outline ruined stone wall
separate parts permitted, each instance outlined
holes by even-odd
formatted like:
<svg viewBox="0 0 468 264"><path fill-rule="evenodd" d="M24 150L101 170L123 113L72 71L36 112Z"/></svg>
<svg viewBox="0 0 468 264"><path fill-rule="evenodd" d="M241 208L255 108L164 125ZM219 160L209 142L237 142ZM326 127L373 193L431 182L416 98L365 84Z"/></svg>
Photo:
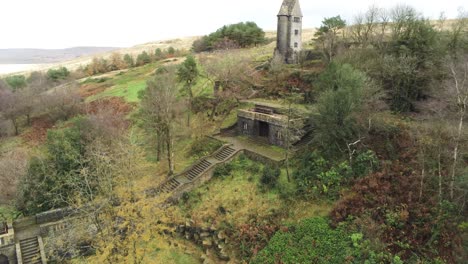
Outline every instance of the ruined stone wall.
<svg viewBox="0 0 468 264"><path fill-rule="evenodd" d="M255 123L256 123L255 120L249 119L244 117L238 116L237 129L239 135L252 136L250 137L258 135L258 128Z"/></svg>
<svg viewBox="0 0 468 264"><path fill-rule="evenodd" d="M223 231L219 231L214 228L203 228L194 226L189 220L186 224L176 226L176 234L203 247L206 250L213 250L216 254L219 259L225 261L229 261L230 259L229 254L227 250L226 244L228 243L228 238Z"/></svg>
<svg viewBox="0 0 468 264"><path fill-rule="evenodd" d="M7 257L10 264L15 264L17 263L16 254L16 247L14 243L13 244L2 246L0 246L0 255L3 255Z"/></svg>
<svg viewBox="0 0 468 264"><path fill-rule="evenodd" d="M285 145L286 147L286 141L284 140L285 136L285 128L283 128L283 127L271 124L269 124L269 136L268 140L270 144L284 147Z"/></svg>

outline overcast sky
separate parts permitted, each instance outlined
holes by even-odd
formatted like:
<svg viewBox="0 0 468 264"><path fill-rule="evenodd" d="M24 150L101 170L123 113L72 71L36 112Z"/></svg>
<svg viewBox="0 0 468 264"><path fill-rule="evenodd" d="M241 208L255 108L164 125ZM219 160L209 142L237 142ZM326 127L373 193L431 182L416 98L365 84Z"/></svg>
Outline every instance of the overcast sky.
<svg viewBox="0 0 468 264"><path fill-rule="evenodd" d="M252 20L265 30L274 30L276 26L276 15L283 0L0 0L0 48L64 48L78 46L104 46L125 47L153 41L184 36L191 36L208 34L223 25ZM444 11L448 18L457 17L457 8L462 7L467 10L468 0L408 0L404 1L384 0L357 0L335 1L300 0L304 15L304 28L318 27L324 17L339 15L350 22L356 13L366 10L370 5L375 4L381 7L393 7L397 2L413 6L427 17L438 18L440 13Z"/></svg>

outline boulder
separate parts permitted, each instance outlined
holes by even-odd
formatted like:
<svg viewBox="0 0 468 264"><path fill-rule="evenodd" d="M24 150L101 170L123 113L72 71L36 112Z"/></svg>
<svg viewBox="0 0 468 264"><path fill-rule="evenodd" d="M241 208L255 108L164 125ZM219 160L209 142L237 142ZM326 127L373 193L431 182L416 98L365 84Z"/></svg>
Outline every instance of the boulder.
<svg viewBox="0 0 468 264"><path fill-rule="evenodd" d="M213 243L214 242L210 239L205 239L202 241L202 245L206 248L208 248L212 247Z"/></svg>

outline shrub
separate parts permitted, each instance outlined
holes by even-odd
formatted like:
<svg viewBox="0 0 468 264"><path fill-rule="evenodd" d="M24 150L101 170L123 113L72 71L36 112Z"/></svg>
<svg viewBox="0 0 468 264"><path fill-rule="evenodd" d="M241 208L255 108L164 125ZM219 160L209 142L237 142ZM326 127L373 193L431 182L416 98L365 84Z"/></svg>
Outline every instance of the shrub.
<svg viewBox="0 0 468 264"><path fill-rule="evenodd" d="M65 67L61 67L57 69L49 69L47 72L47 78L54 81L62 80L68 78L70 74L69 70Z"/></svg>
<svg viewBox="0 0 468 264"><path fill-rule="evenodd" d="M328 67L325 72L321 74L317 83L319 91L322 91L318 98L317 105L318 114L314 117L316 121L316 135L314 139L317 144L320 145L323 153L327 154L327 158L332 158L343 155L343 151L353 139L357 138L360 128L356 117L361 109L363 92L363 88L366 83L366 76L361 72L355 69L351 65L331 63Z"/></svg>
<svg viewBox="0 0 468 264"><path fill-rule="evenodd" d="M137 66L140 66L151 63L151 57L149 55L146 51L143 51L142 53L137 56L136 63Z"/></svg>
<svg viewBox="0 0 468 264"><path fill-rule="evenodd" d="M222 143L216 140L215 140L205 137L196 140L192 143L188 152L188 156L191 156L199 158L206 156L212 153L218 149L222 146Z"/></svg>
<svg viewBox="0 0 468 264"><path fill-rule="evenodd" d="M277 167L265 166L261 177L260 180L261 187L265 187L269 189L274 188L277 186L278 180L281 174L281 170Z"/></svg>
<svg viewBox="0 0 468 264"><path fill-rule="evenodd" d="M25 76L23 75L12 75L14 76L9 76L5 78L6 83L14 90L16 90L24 87L27 85Z"/></svg>
<svg viewBox="0 0 468 264"><path fill-rule="evenodd" d="M214 178L224 178L230 175L234 168L233 164L231 163L226 163L215 168L213 175Z"/></svg>
<svg viewBox="0 0 468 264"><path fill-rule="evenodd" d="M192 49L194 52L198 52L209 51L217 49L242 48L263 43L265 42L265 32L260 28L253 22L240 23L226 26L224 26L215 32L198 40L193 43Z"/></svg>
<svg viewBox="0 0 468 264"><path fill-rule="evenodd" d="M339 197L340 186L347 184L357 176L360 176L373 170L367 167L369 163L376 164L378 160L372 152L366 152L357 157L353 167L350 166L348 161L341 162L336 165L332 165L317 152L313 152L304 156L303 156L297 169L292 176L296 181L298 193L305 196L314 195L322 195L333 199Z"/></svg>
<svg viewBox="0 0 468 264"><path fill-rule="evenodd" d="M364 176L368 174L377 170L379 163L378 159L376 155L372 150L368 150L357 155L353 162L352 167L355 176L359 177Z"/></svg>
<svg viewBox="0 0 468 264"><path fill-rule="evenodd" d="M350 237L342 228L332 229L328 224L326 218L317 217L305 220L297 225L293 225L276 233L269 242L267 246L255 257L251 263L261 263L263 264L270 263L349 263L347 261L354 258L358 254L358 250L353 248Z"/></svg>

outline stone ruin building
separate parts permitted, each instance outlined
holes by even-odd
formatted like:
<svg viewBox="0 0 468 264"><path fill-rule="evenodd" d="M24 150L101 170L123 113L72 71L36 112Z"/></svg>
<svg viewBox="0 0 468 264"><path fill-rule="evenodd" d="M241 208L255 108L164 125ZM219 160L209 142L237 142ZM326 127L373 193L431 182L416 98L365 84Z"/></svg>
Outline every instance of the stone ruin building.
<svg viewBox="0 0 468 264"><path fill-rule="evenodd" d="M302 49L302 19L303 17L300 5L298 0L284 0L278 15L277 40L277 46L275 52L275 56L282 56L285 63L292 64L297 63L299 54Z"/></svg>
<svg viewBox="0 0 468 264"><path fill-rule="evenodd" d="M244 135L262 141L262 139L269 144L284 147L286 147L288 143L294 145L300 141L310 130L307 124L307 120L303 114L299 114L295 111L290 111L280 106L263 103L257 103L253 108L238 110L237 131L239 135Z"/></svg>

